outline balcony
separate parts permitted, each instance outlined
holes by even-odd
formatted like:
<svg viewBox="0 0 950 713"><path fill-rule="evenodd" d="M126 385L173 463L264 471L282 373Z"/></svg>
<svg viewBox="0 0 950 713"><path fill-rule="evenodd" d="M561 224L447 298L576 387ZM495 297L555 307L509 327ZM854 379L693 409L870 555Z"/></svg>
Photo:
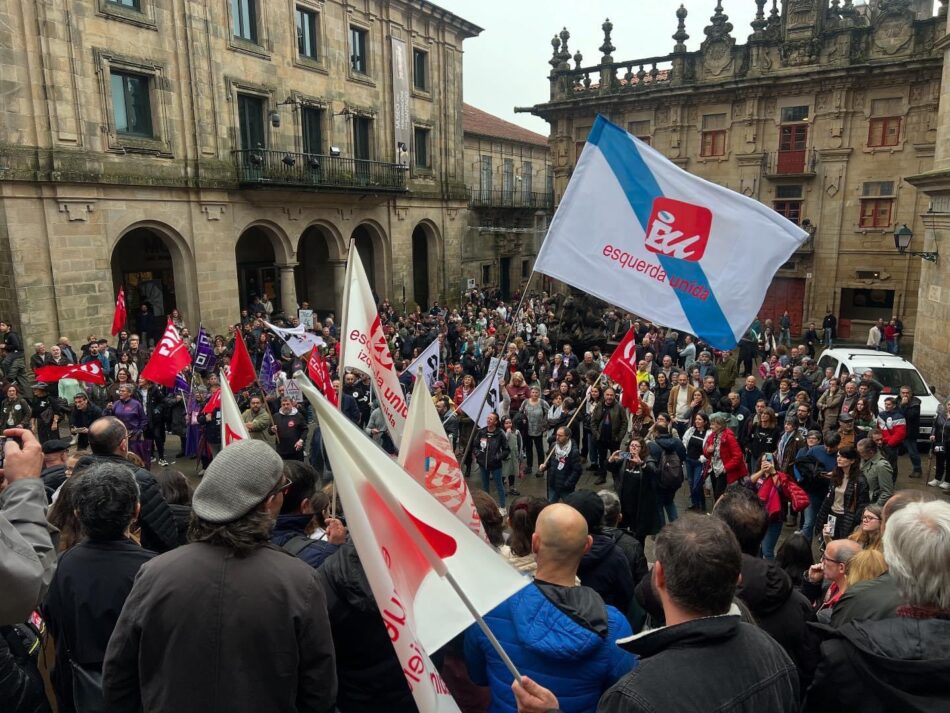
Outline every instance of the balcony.
<svg viewBox="0 0 950 713"><path fill-rule="evenodd" d="M553 194L546 192L534 192L519 190L488 190L475 187L470 189L469 208L493 208L544 210L551 210L553 206Z"/></svg>
<svg viewBox="0 0 950 713"><path fill-rule="evenodd" d="M328 155L297 153L258 149L254 150L240 150L232 152L240 185L247 187L289 187L337 192L380 193L401 193L407 190L406 183L407 169L403 165Z"/></svg>
<svg viewBox="0 0 950 713"><path fill-rule="evenodd" d="M767 154L764 158L764 176L769 179L779 179L785 178L802 179L815 177L818 157L814 149L794 151L781 151Z"/></svg>

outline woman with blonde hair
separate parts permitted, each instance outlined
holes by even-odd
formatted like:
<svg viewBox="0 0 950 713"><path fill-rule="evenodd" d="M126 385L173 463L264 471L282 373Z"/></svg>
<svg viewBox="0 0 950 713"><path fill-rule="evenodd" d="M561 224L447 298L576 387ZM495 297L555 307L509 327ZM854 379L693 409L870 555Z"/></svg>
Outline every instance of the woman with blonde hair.
<svg viewBox="0 0 950 713"><path fill-rule="evenodd" d="M887 566L882 549L865 548L852 557L847 566L846 578L848 589L860 582L876 579L887 571Z"/></svg>
<svg viewBox="0 0 950 713"><path fill-rule="evenodd" d="M875 504L869 504L863 511L860 523L854 530L848 539L859 543L863 549L871 549L883 552L882 538L883 534L882 526L883 506Z"/></svg>

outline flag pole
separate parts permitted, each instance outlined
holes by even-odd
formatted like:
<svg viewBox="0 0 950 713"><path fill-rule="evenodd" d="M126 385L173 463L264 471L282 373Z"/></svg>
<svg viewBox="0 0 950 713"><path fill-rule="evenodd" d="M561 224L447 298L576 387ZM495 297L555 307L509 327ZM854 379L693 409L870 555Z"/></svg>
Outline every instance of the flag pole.
<svg viewBox="0 0 950 713"><path fill-rule="evenodd" d="M345 371L345 358L344 354L347 340L346 329L348 319L352 263L352 255L355 248L355 238L351 236L347 251L347 262L345 270L343 290L343 299L339 333L340 337L339 342L340 347L337 370L340 385L337 395L337 408L342 413L343 394ZM331 481L331 518L336 518L336 506L337 498L333 481Z"/></svg>
<svg viewBox="0 0 950 713"><path fill-rule="evenodd" d="M599 385L603 377L603 371L598 376L597 380L588 388L587 393L581 403L577 408L568 422L564 427L570 431L571 427L584 406L587 404L590 398L590 390ZM554 450L553 448L549 448L546 457L541 465L546 466L550 460Z"/></svg>
<svg viewBox="0 0 950 713"><path fill-rule="evenodd" d="M448 582L475 620L516 681L522 677L514 664L473 604L446 566L444 562L408 515L404 507L393 495L389 488L384 486L376 489L378 493L401 526L409 535L417 548L421 551L436 574ZM317 391L301 371L293 376L310 389Z"/></svg>
<svg viewBox="0 0 950 713"><path fill-rule="evenodd" d="M533 269L526 282L520 299L517 307L512 317L512 321L510 327L508 327L505 339L499 351L496 353L498 357L498 363L495 371L491 376L493 379L504 358L504 354L508 344L511 340L514 329L514 323L521 312L532 281L536 273ZM478 426L490 389L486 391L478 411L478 417L475 422L462 457L462 464L467 460Z"/></svg>

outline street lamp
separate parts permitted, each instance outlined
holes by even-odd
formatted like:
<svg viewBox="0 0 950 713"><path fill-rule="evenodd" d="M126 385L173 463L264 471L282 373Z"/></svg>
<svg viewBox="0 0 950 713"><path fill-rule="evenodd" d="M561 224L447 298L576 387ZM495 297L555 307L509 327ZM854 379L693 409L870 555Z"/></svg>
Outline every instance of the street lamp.
<svg viewBox="0 0 950 713"><path fill-rule="evenodd" d="M901 255L918 256L925 260L936 263L938 258L938 252L921 252L909 251L908 248L913 238L913 231L904 223L894 234L895 247Z"/></svg>

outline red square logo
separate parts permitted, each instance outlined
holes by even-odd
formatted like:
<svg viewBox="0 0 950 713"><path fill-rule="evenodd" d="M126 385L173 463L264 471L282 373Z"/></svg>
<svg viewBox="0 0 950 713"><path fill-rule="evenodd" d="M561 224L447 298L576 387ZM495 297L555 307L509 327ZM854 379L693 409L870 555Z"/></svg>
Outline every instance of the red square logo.
<svg viewBox="0 0 950 713"><path fill-rule="evenodd" d="M704 207L660 196L654 201L645 239L645 246L649 251L675 258L691 261L702 260L709 238L712 220L712 212Z"/></svg>

